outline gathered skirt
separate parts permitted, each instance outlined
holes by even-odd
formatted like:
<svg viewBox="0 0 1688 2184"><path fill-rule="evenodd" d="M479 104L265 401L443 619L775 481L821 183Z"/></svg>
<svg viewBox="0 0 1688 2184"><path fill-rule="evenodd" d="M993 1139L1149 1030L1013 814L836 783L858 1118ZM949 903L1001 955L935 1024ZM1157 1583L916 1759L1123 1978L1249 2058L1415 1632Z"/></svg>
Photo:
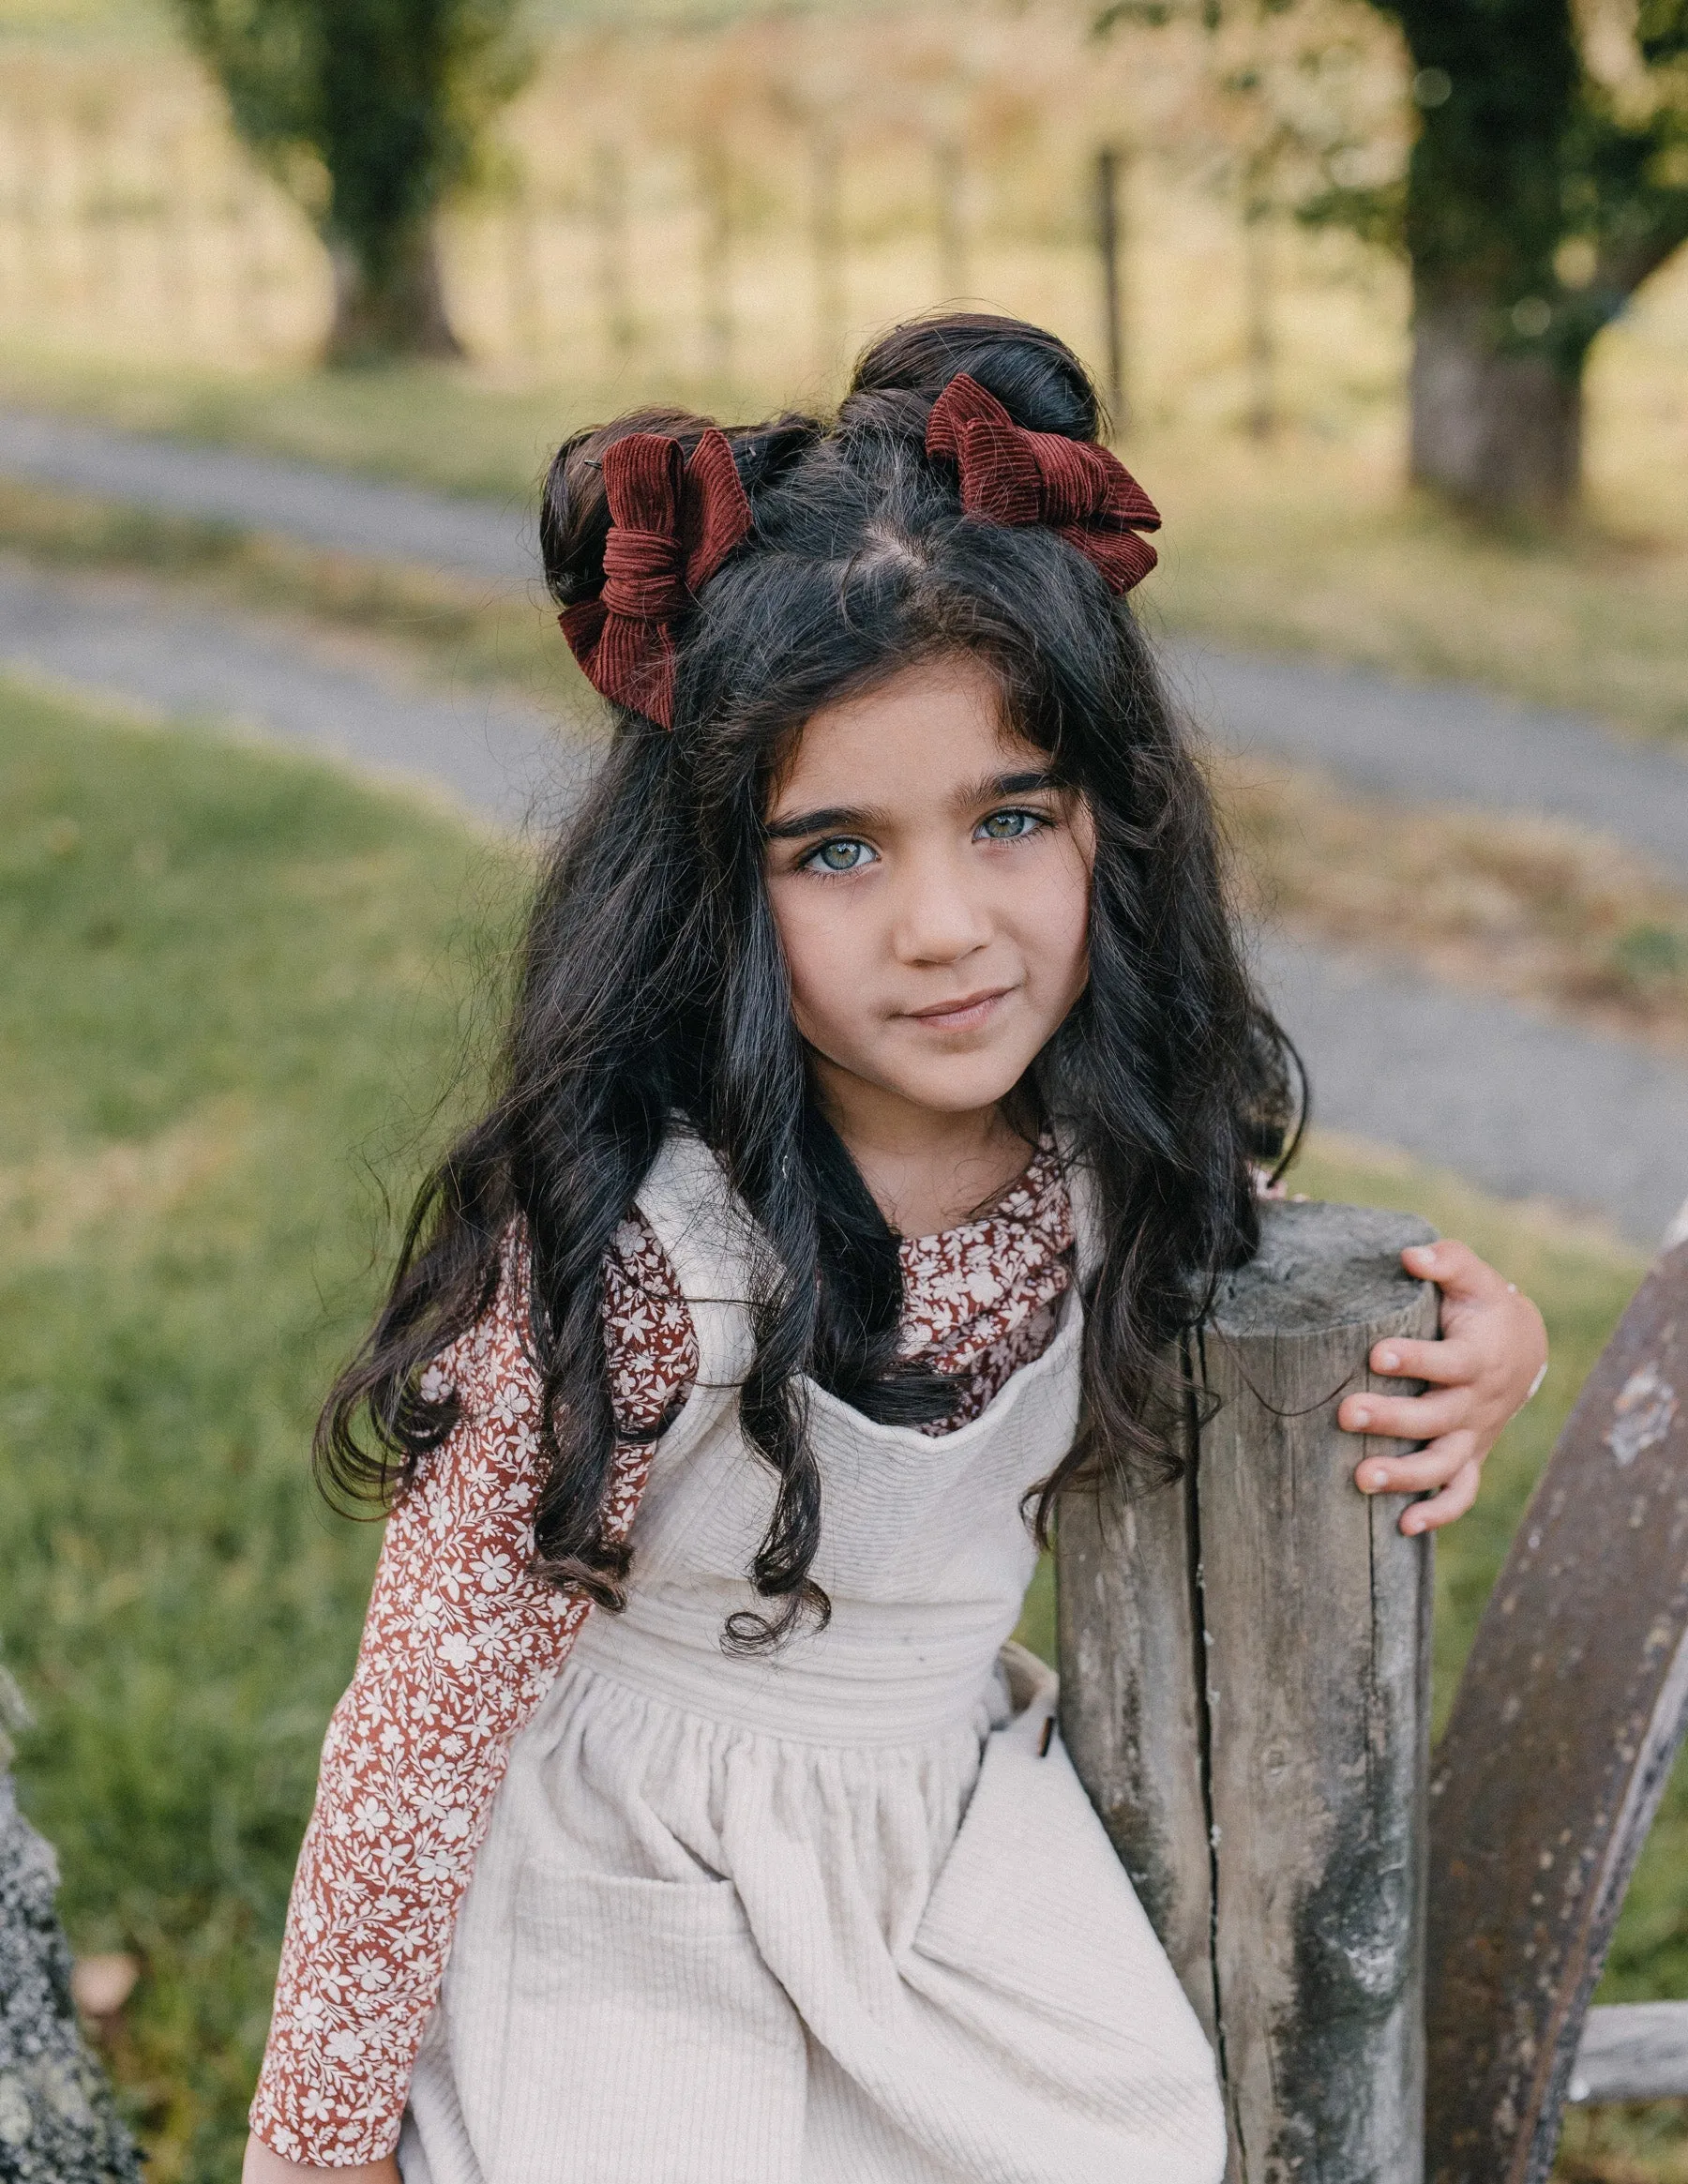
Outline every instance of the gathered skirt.
<svg viewBox="0 0 1688 2184"><path fill-rule="evenodd" d="M426 2031L399 2153L405 2184L1219 2184L1226 2140L1213 2062L1198 2026L1053 1728L1054 1676L1013 1646L969 1719L899 1731L882 1709L854 1720L847 1691L770 1734L765 1703L725 1713L583 1645L518 1743L458 1926L444 1993Z"/></svg>

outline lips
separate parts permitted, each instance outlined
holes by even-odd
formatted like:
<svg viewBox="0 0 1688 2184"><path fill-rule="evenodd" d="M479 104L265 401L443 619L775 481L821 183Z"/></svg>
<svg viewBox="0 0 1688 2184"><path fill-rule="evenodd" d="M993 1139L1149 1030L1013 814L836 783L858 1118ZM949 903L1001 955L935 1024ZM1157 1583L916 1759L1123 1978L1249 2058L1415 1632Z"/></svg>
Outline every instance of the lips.
<svg viewBox="0 0 1688 2184"><path fill-rule="evenodd" d="M986 1021L996 1003L1014 989L1010 987L982 990L973 994L932 1004L923 1009L907 1013L910 1019L941 1030L970 1030Z"/></svg>

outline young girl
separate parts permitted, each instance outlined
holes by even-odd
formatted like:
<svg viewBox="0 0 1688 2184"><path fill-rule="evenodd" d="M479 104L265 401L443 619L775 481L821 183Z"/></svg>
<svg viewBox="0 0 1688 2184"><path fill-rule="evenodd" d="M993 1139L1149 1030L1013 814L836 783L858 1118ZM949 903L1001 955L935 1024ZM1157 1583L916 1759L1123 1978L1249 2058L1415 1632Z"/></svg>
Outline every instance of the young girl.
<svg viewBox="0 0 1688 2184"><path fill-rule="evenodd" d="M355 1679L334 1717L300 1864L246 2172L249 2184L324 2171L411 2184L1217 2183L1226 2156L1213 2067L1199 2030L1053 1731L1054 1678L1007 1640L1063 1488L1104 1473L1144 1490L1168 1477L1168 1346L1257 1240L1257 1175L1286 1142L1291 1073L1228 924L1209 799L1123 595L1152 565L1155 509L1097 438L1096 399L1070 351L1017 322L955 316L903 327L869 353L834 425L796 417L729 435L686 415L646 413L569 443L551 466L541 538L568 642L614 711L614 742L540 885L497 1102L445 1156L415 1212L386 1308L326 1408L319 1453L339 1485L392 1492L393 1509ZM1401 1520L1421 1530L1469 1507L1483 1457L1545 1354L1539 1316L1460 1244L1409 1255L1446 1292L1443 1342L1389 1344L1374 1366L1435 1383L1426 1397L1348 1399L1344 1424L1430 1446L1359 1467L1364 1489L1432 1494Z"/></svg>

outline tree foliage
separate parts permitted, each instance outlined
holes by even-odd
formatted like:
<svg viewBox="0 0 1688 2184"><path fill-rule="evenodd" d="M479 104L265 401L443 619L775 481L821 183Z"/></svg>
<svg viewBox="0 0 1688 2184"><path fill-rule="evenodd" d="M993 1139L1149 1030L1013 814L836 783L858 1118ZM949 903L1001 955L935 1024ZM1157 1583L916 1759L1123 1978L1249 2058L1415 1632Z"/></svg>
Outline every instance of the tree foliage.
<svg viewBox="0 0 1688 2184"><path fill-rule="evenodd" d="M1543 348L1571 367L1645 279L1688 239L1688 0L1642 0L1627 23L1619 8L1573 8L1572 0L1364 0L1400 28L1409 57L1417 134L1406 175L1356 183L1349 177L1353 142L1340 131L1296 137L1303 173L1310 154L1322 177L1294 206L1304 219L1349 225L1368 240L1405 249L1421 284L1479 291L1508 317L1511 340ZM1297 0L1115 0L1097 18L1101 31L1123 20L1163 23L1191 13L1215 35L1241 23L1260 31L1296 8Z"/></svg>
<svg viewBox="0 0 1688 2184"><path fill-rule="evenodd" d="M1300 188L1293 209L1306 220L1347 224L1369 240L1403 249L1412 266L1415 319L1414 447L1419 474L1476 500L1551 503L1575 490L1582 369L1591 344L1652 272L1688 240L1688 0L1351 0L1392 22L1402 35L1416 129L1404 173L1356 175L1355 144L1339 130L1298 137L1295 173L1319 168L1318 185ZM1097 23L1196 17L1217 38L1250 32L1268 44L1277 18L1306 10L1311 0L1113 0ZM1442 430L1454 411L1490 413L1483 431Z"/></svg>
<svg viewBox="0 0 1688 2184"><path fill-rule="evenodd" d="M520 0L175 0L190 39L222 82L239 132L305 203L363 297L399 299L385 315L392 346L403 345L403 293L414 289L431 219L442 202L474 176L487 120L523 83L531 59L517 24Z"/></svg>
<svg viewBox="0 0 1688 2184"><path fill-rule="evenodd" d="M1580 38L1568 0L1396 0L1394 7L1414 63L1413 92L1424 117L1409 177L1403 235L1420 282L1432 288L1479 291L1507 320L1510 341L1542 349L1564 370L1575 370L1599 330L1620 311L1640 283L1688 238L1688 0L1649 0L1627 54L1609 52L1605 74L1592 67L1591 38Z"/></svg>

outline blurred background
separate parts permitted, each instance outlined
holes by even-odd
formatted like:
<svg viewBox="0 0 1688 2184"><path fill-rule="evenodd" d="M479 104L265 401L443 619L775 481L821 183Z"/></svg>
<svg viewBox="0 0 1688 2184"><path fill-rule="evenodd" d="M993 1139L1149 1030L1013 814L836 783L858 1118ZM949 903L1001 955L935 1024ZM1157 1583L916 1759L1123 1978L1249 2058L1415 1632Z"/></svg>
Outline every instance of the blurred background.
<svg viewBox="0 0 1688 2184"><path fill-rule="evenodd" d="M0 1659L14 1682L20 1797L58 1847L84 2008L162 2184L235 2177L289 1881L327 1712L349 1673L377 1537L321 1509L305 1461L316 1400L368 1310L409 1188L479 1083L535 843L589 761L596 719L535 581L532 498L548 454L569 429L649 400L739 418L836 402L862 343L902 315L957 301L1048 324L1082 354L1108 401L1122 455L1165 512L1161 569L1136 596L1213 765L1263 975L1313 1066L1316 1124L1297 1188L1421 1210L1538 1295L1556 1338L1549 1385L1496 1453L1481 1509L1439 1546L1438 1678L1443 1704L1531 1480L1688 1182L1688 19L1682 0L1505 0L1464 9L1350 0L993 0L750 6L707 0L0 0ZM1603 1998L1688 1998L1688 1783L1675 1785L1631 1895ZM1688 2180L1688 2117L1667 2105L1571 2114L1559 2174L1610 2184Z"/></svg>

